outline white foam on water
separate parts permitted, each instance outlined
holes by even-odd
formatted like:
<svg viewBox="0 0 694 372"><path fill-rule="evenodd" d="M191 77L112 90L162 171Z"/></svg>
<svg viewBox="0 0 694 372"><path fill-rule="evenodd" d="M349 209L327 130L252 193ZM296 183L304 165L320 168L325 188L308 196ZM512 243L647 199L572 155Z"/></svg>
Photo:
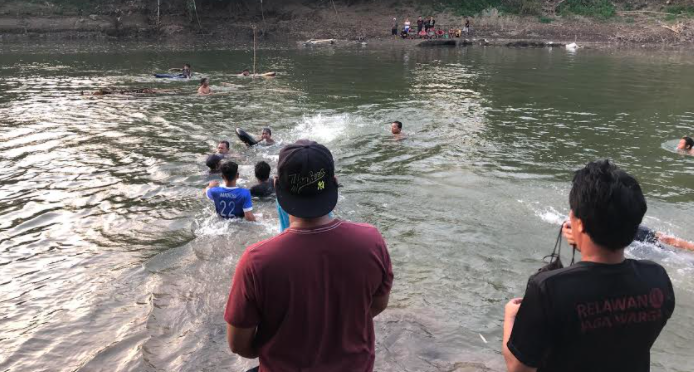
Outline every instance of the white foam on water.
<svg viewBox="0 0 694 372"><path fill-rule="evenodd" d="M331 142L345 134L348 128L360 127L364 125L364 121L349 114L338 114L332 115L328 114L318 113L317 115L309 116L304 116L294 130L294 134L297 135L297 139L304 138L314 140L318 142L327 143Z"/></svg>

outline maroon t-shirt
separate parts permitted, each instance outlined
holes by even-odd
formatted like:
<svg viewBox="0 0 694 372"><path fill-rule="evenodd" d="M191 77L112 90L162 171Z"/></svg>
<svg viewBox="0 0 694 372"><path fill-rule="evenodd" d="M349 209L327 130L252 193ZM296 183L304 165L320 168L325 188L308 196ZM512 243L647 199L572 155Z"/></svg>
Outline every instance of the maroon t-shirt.
<svg viewBox="0 0 694 372"><path fill-rule="evenodd" d="M248 247L237 265L225 313L225 320L236 328L258 328L255 343L259 349L260 372L293 371L311 372L348 371L372 371L375 357L374 328L370 310L373 298L383 296L390 292L393 276L389 254L385 242L376 228L370 225L334 220L327 224L313 229L288 229L280 235Z"/></svg>

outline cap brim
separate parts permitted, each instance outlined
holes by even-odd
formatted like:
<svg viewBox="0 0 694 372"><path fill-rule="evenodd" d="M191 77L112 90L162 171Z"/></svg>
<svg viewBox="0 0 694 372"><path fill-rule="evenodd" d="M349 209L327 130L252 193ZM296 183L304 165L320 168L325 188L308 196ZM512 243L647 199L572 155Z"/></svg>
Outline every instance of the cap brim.
<svg viewBox="0 0 694 372"><path fill-rule="evenodd" d="M323 193L309 197L300 197L289 192L279 187L275 190L278 202L282 209L288 214L296 217L309 219L321 217L326 215L333 211L337 203L338 197L338 191L335 182L331 180L331 187Z"/></svg>

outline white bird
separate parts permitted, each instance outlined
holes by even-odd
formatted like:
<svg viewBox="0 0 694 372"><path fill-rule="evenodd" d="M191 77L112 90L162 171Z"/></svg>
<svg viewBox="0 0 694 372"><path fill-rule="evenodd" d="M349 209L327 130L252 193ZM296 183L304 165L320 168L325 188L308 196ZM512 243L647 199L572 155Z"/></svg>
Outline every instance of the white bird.
<svg viewBox="0 0 694 372"><path fill-rule="evenodd" d="M568 50L575 50L579 47L578 46L575 42L568 44L564 47Z"/></svg>

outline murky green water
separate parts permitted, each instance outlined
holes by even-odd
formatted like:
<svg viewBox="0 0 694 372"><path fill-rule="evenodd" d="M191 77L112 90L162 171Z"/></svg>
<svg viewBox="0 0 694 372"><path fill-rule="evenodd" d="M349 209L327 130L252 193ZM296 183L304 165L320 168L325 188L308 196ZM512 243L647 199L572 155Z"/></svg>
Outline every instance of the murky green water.
<svg viewBox="0 0 694 372"><path fill-rule="evenodd" d="M278 79L247 81L233 75L252 63L249 51L169 52L103 47L78 51L58 45L58 53L6 48L0 58L0 371L238 371L255 364L232 356L226 347L223 309L235 265L245 246L278 233L273 202L256 202L259 224L220 221L201 192L208 180L203 161L219 139L231 139L237 125L255 133L268 124L283 144L308 136L332 148L343 187L337 213L340 217L378 225L389 244L396 277L390 308L377 319L377 371L501 370L500 339L503 306L508 298L522 295L526 281L552 247L560 221L566 215L571 171L596 158L609 157L640 179L649 203L646 225L694 241L694 159L672 152L677 138L694 132L694 62L690 54L643 53L485 48L430 50L373 47L346 49L263 50L259 54L262 69L278 71ZM676 311L653 349L653 371L689 371L694 363L694 254L634 244L628 255L664 264L673 280L678 301ZM212 80L213 97L195 96L195 83L160 81L149 75L187 62ZM80 92L107 86L173 88L171 94L141 97L115 96L82 98ZM234 150L242 154L241 184L251 185L253 163L264 158L275 166L280 146L247 150L234 140ZM391 120L403 120L407 140L392 141L387 128Z"/></svg>

